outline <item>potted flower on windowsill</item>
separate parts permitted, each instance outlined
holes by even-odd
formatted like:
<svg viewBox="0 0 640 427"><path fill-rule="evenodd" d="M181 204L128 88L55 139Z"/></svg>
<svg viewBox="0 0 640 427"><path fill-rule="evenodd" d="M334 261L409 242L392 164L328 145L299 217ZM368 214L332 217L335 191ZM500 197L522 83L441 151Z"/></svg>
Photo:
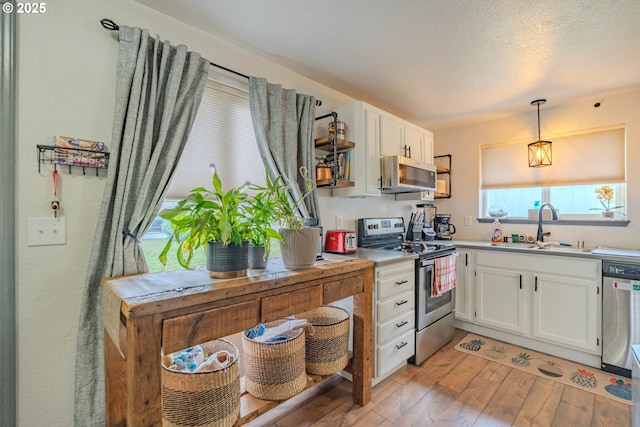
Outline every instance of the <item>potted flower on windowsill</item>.
<svg viewBox="0 0 640 427"><path fill-rule="evenodd" d="M625 207L620 205L616 206L611 206L611 202L614 197L614 191L609 185L604 185L596 189L595 188L596 197L600 202L602 206L601 208L590 208L590 210L596 210L601 211L602 219L614 219L615 214L625 216L625 214L615 210Z"/></svg>
<svg viewBox="0 0 640 427"><path fill-rule="evenodd" d="M248 195L246 194L249 184L223 191L219 176L215 171L212 179L213 191L201 187L191 190L187 198L178 202L177 206L163 210L159 213L160 217L169 221L172 229L172 235L159 256L160 261L166 265L167 254L174 242L178 244L176 255L181 266L189 269L194 251L206 245L207 268L212 278L228 278L245 276L248 263L248 252L250 233L250 223L247 212Z"/></svg>
<svg viewBox="0 0 640 427"><path fill-rule="evenodd" d="M266 187L272 195L275 206L275 218L277 223L281 225L279 232L281 239L280 244L283 262L287 269L301 269L314 267L315 263L319 241L319 232L317 228L311 227L304 227L306 220L299 213L299 207L315 188L314 182L308 175L307 167L302 166L299 170L306 184L303 194L296 200L292 200L281 176L272 181L267 179Z"/></svg>

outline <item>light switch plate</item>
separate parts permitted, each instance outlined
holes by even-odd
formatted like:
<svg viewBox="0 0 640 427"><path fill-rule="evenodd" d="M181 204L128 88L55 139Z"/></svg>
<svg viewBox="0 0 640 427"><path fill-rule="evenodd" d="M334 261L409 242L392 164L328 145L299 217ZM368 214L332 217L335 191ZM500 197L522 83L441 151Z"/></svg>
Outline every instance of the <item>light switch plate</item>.
<svg viewBox="0 0 640 427"><path fill-rule="evenodd" d="M472 217L470 216L465 216L464 219L464 225L467 226L471 226L472 221Z"/></svg>
<svg viewBox="0 0 640 427"><path fill-rule="evenodd" d="M28 246L62 245L66 244L66 217L60 217L56 218L50 217L30 217L28 220Z"/></svg>

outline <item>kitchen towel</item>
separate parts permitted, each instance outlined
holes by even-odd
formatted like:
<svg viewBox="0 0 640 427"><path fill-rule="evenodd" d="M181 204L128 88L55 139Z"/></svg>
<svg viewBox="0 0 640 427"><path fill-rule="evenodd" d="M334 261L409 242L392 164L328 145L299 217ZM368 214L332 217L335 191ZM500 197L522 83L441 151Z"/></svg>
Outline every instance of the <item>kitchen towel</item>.
<svg viewBox="0 0 640 427"><path fill-rule="evenodd" d="M441 257L435 259L435 267L434 280L432 284L431 296L436 297L440 296L456 287L456 254L452 254L447 256Z"/></svg>

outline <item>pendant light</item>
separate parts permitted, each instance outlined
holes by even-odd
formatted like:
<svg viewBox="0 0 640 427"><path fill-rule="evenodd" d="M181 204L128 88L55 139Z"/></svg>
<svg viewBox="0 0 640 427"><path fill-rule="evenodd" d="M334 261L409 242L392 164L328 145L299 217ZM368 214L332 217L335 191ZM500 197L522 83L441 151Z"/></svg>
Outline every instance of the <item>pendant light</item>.
<svg viewBox="0 0 640 427"><path fill-rule="evenodd" d="M540 105L546 103L546 99L539 99L531 102L531 106L536 105L538 112L538 141L528 144L528 155L529 167L537 167L550 166L552 163L552 141L542 141L540 137Z"/></svg>

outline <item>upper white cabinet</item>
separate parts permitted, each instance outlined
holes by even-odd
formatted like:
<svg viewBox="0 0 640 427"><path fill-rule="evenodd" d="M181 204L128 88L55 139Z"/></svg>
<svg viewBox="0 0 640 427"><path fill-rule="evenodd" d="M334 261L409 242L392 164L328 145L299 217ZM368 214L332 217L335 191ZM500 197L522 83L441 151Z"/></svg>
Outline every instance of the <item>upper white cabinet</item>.
<svg viewBox="0 0 640 427"><path fill-rule="evenodd" d="M385 113L380 116L380 156L389 156L398 155L405 156L404 143L404 123L399 119Z"/></svg>
<svg viewBox="0 0 640 427"><path fill-rule="evenodd" d="M368 104L358 101L346 105L335 110L340 120L346 122L346 139L355 143L355 147L350 153L350 180L354 182L354 187L332 189L332 195L352 197L373 196L380 196L380 156L387 156L400 155L433 164L433 134L430 132Z"/></svg>

